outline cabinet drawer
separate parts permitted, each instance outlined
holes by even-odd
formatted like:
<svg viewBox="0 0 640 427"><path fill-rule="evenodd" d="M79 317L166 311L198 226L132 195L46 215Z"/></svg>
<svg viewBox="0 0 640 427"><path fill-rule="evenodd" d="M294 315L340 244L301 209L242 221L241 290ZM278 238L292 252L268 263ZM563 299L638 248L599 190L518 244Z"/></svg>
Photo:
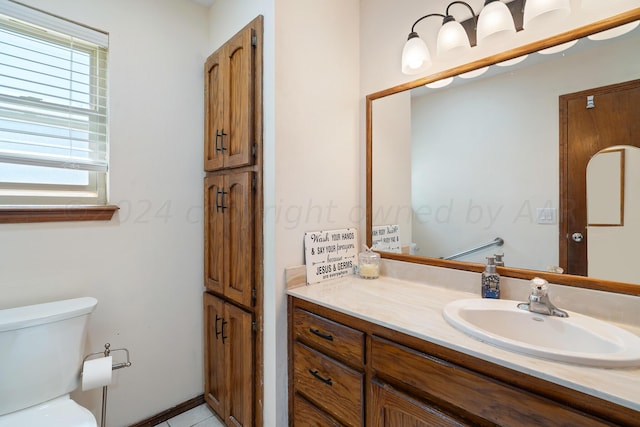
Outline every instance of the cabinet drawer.
<svg viewBox="0 0 640 427"><path fill-rule="evenodd" d="M444 402L499 425L533 425L556 426L560 425L595 426L607 425L591 417L545 398L512 387L493 379L480 375L461 367L381 338L372 337L371 367L380 375L390 377L420 390L440 402Z"/></svg>
<svg viewBox="0 0 640 427"><path fill-rule="evenodd" d="M294 311L293 322L294 338L307 344L345 362L359 366L363 365L364 343L364 333L314 314L297 308Z"/></svg>
<svg viewBox="0 0 640 427"><path fill-rule="evenodd" d="M294 389L317 406L334 417L341 422L349 426L362 426L363 375L315 350L300 343L294 343Z"/></svg>
<svg viewBox="0 0 640 427"><path fill-rule="evenodd" d="M294 405L295 409L293 418L294 422L294 427L342 427L339 423L331 418L312 404L297 395L294 398Z"/></svg>

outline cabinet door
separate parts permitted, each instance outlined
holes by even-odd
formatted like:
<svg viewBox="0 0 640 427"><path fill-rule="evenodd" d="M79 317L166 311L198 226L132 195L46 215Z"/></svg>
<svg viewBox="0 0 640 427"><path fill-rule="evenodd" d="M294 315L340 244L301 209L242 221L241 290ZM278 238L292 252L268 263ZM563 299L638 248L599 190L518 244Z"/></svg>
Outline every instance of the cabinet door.
<svg viewBox="0 0 640 427"><path fill-rule="evenodd" d="M226 48L222 47L217 51L210 55L205 64L205 132L204 165L204 170L213 170L222 168L224 166L223 135L229 131L228 126L225 130L224 117L224 84L227 79L226 76L227 71L226 60Z"/></svg>
<svg viewBox="0 0 640 427"><path fill-rule="evenodd" d="M226 248L224 256L225 271L224 284L224 295L244 306L251 307L252 299L254 260L253 211L254 207L253 198L253 172L243 172L226 175L225 180L224 194L225 228L225 238Z"/></svg>
<svg viewBox="0 0 640 427"><path fill-rule="evenodd" d="M205 191L204 198L204 224L205 284L206 288L212 291L220 294L224 294L224 286L223 286L225 274L224 261L225 245L224 234L224 224L225 214L222 203L222 197L224 194L225 184L224 175L213 175L205 177L204 184Z"/></svg>
<svg viewBox="0 0 640 427"><path fill-rule="evenodd" d="M204 169L208 171L251 165L253 161L254 119L255 49L252 41L256 31L250 28L246 28L231 39L222 47L207 58L205 65L205 159Z"/></svg>
<svg viewBox="0 0 640 427"><path fill-rule="evenodd" d="M225 116L224 120L228 135L222 138L225 157L225 167L236 167L250 165L253 159L252 153L254 138L253 131L254 109L254 62L255 51L252 41L255 34L254 29L246 28L226 43L228 71L226 75L226 95Z"/></svg>
<svg viewBox="0 0 640 427"><path fill-rule="evenodd" d="M252 305L252 293L254 278L254 220L253 171L220 175L210 175L205 178L205 208L204 212L205 234L205 285L208 290L221 294L248 308Z"/></svg>
<svg viewBox="0 0 640 427"><path fill-rule="evenodd" d="M253 410L254 400L253 385L254 381L253 362L254 353L253 342L252 315L233 305L225 303L225 321L222 328L226 365L227 402L224 418L228 425L239 426L251 426L253 421Z"/></svg>
<svg viewBox="0 0 640 427"><path fill-rule="evenodd" d="M450 417L387 386L372 383L371 388L371 425L374 427L438 427L463 426L464 424Z"/></svg>
<svg viewBox="0 0 640 427"><path fill-rule="evenodd" d="M222 330L224 318L224 302L220 299L206 292L203 297L204 307L204 347L205 392L204 395L206 401L209 405L220 417L224 417L225 411L226 386L225 365L225 349L222 338Z"/></svg>

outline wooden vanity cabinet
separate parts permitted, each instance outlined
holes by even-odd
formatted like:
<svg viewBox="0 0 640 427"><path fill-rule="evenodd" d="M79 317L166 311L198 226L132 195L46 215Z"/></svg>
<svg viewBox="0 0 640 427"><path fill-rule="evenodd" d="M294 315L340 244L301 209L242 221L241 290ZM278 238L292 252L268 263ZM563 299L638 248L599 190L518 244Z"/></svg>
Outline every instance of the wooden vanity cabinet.
<svg viewBox="0 0 640 427"><path fill-rule="evenodd" d="M483 360L290 296L289 302L290 350L290 424L296 426L325 426L337 421L341 425L350 425L341 414L346 402L353 412L363 414L359 425L379 427L458 426L588 426L637 425L638 412L592 396ZM323 378L339 384L354 382L354 374L361 374L365 393L357 409L352 409L358 402L319 384L311 391L310 371L317 371ZM357 334L357 342L363 342L363 353L353 356L352 351L356 347L344 346L339 333L345 330ZM340 361L355 372L332 369L326 360ZM307 423L308 419L319 414L322 421ZM358 395L352 390L350 396Z"/></svg>

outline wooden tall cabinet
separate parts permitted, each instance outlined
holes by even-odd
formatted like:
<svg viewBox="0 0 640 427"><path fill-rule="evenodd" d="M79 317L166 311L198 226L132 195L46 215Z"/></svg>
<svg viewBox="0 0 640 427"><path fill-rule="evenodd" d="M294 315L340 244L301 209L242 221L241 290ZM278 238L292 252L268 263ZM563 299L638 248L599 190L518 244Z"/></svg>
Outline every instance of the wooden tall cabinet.
<svg viewBox="0 0 640 427"><path fill-rule="evenodd" d="M262 19L260 15L206 59L204 70L205 117L204 168L206 175L204 179L204 351L205 399L208 404L228 426L262 426L262 325L262 252L263 248L262 229Z"/></svg>

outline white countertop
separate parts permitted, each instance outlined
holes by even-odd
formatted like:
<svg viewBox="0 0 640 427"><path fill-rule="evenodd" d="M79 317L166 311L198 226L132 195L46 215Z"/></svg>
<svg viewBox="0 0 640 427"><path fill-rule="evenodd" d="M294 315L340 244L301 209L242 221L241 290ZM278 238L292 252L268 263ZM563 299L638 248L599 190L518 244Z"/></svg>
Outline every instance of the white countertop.
<svg viewBox="0 0 640 427"><path fill-rule="evenodd" d="M442 316L442 309L447 303L459 299L480 297L476 294L386 277L373 280L361 279L355 276L289 289L288 294L363 320L394 330L543 379L640 411L640 368L626 369L606 369L572 365L535 358L505 350L472 338L448 324ZM636 328L625 328L637 334Z"/></svg>

